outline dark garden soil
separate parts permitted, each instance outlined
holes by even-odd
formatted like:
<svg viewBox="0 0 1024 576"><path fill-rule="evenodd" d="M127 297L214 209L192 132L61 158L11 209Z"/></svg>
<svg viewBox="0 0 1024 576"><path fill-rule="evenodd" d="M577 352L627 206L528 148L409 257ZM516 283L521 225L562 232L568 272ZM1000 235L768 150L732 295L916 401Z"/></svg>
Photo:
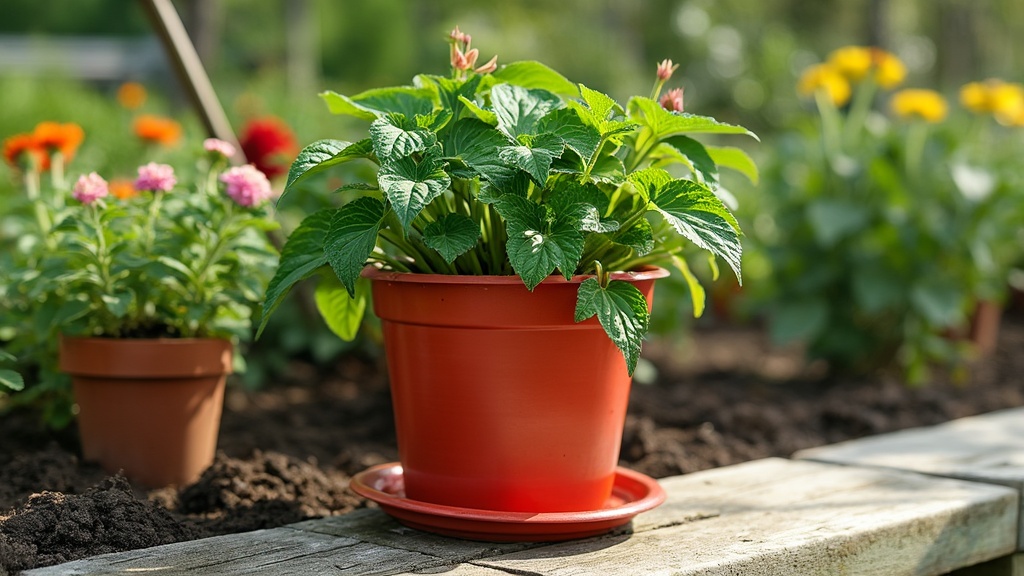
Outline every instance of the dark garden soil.
<svg viewBox="0 0 1024 576"><path fill-rule="evenodd" d="M44 431L33 413L7 413L0 420L0 574L92 555L220 534L271 527L316 517L342 514L367 504L348 490L349 476L369 466L397 459L387 384L379 359L347 356L323 373L297 360L281 384L253 393L229 387L216 461L195 485L146 491L79 459L74 428L57 433ZM1024 404L1024 314L1004 316L998 351L959 375L939 375L932 385L912 389L885 375L863 380L821 379L817 366L802 367L797 351L772 351L756 329L719 327L698 328L689 342L651 341L644 348L650 364L641 367L633 390L621 455L622 464L658 478L770 456L788 456L795 450L908 427L934 424L956 418Z"/></svg>

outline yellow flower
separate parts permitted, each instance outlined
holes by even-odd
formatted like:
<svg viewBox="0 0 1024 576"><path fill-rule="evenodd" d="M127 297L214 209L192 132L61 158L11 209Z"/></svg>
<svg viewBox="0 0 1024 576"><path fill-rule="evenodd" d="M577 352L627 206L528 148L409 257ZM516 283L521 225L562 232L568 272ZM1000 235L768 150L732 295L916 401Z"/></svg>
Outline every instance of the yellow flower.
<svg viewBox="0 0 1024 576"><path fill-rule="evenodd" d="M945 119L948 113L948 106L946 100L936 91L925 89L904 89L894 94L890 104L892 111L897 115L904 118L916 117L932 123L940 122Z"/></svg>
<svg viewBox="0 0 1024 576"><path fill-rule="evenodd" d="M829 56L827 63L851 82L859 82L873 72L872 77L879 86L885 89L892 88L903 81L907 73L906 68L902 61L893 54L879 48L856 46L846 46L833 51Z"/></svg>
<svg viewBox="0 0 1024 576"><path fill-rule="evenodd" d="M993 114L1000 123L1013 125L1017 125L1019 119L1024 113L1024 86L1014 83L1008 83L998 79L989 79L983 82L974 82L964 85L960 92L960 100L964 107L973 112L980 114Z"/></svg>
<svg viewBox="0 0 1024 576"><path fill-rule="evenodd" d="M859 46L847 46L835 50L829 55L827 63L836 71L852 82L856 82L862 80L867 74L871 68L872 64L871 49Z"/></svg>
<svg viewBox="0 0 1024 576"><path fill-rule="evenodd" d="M797 87L798 93L803 96L809 97L821 90L825 91L832 102L837 106L842 106L849 100L851 91L849 83L845 77L828 64L819 64L807 68L800 77Z"/></svg>
<svg viewBox="0 0 1024 576"><path fill-rule="evenodd" d="M902 61L894 55L888 52L876 48L873 52L873 56L875 71L875 80L879 86L885 89L891 88L903 82L907 74L906 68Z"/></svg>

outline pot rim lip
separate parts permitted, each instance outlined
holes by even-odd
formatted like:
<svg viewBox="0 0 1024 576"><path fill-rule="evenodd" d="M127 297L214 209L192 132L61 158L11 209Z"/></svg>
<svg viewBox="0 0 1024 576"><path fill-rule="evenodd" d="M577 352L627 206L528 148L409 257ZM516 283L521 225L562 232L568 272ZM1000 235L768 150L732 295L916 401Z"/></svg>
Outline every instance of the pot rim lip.
<svg viewBox="0 0 1024 576"><path fill-rule="evenodd" d="M401 272L381 269L374 266L366 266L361 273L363 277L373 280L408 283L428 284L475 285L505 285L516 284L520 285L524 282L519 275L455 275L424 273ZM637 270L611 272L610 277L614 280L638 281L653 280L668 277L671 273L667 269L655 266L644 266ZM575 275L567 281L562 275L549 275L539 285L556 284L578 284L596 275Z"/></svg>

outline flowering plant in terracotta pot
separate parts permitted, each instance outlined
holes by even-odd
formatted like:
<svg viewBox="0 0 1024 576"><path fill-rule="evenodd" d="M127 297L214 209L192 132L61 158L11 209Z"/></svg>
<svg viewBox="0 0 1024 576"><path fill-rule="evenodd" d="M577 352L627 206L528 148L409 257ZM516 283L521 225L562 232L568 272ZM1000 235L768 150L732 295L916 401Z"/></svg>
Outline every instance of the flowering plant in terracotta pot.
<svg viewBox="0 0 1024 576"><path fill-rule="evenodd" d="M134 181L109 182L94 171L66 181L62 168L67 154L51 151L30 135L19 135L7 140L5 156L24 177L27 203L32 215L9 267L2 272L0 296L5 301L3 324L45 335L59 345L59 370L70 375L79 409L79 423L85 456L150 485L192 480L212 460L225 376L233 370L232 342L249 338L251 316L276 263L276 253L263 232L276 227L267 205L273 191L266 177L252 166L228 167L232 146L220 140L208 139L193 171L152 162L139 167ZM43 371L39 389L55 386ZM50 178L42 178L41 168L50 164ZM198 439L202 447L190 449L186 442ZM153 444L150 435L172 435ZM206 424L196 424L200 414L206 417Z"/></svg>
<svg viewBox="0 0 1024 576"><path fill-rule="evenodd" d="M368 292L360 278L364 265L371 264L395 271L455 275L518 275L530 291L555 272L567 280L578 274L594 276L580 285L575 314L579 321L595 315L634 369L649 319L641 293L607 274L657 264L676 266L690 283L695 309L703 309L703 290L681 256L688 246L696 246L723 260L740 277L740 227L718 195L719 165L746 170L753 164L738 148L705 145L690 137L695 134L753 134L746 129L683 111L682 88L660 93L676 68L668 59L660 64L651 97L632 97L625 108L603 93L572 82L539 62L516 62L498 68L496 57L481 66L470 36L456 29L450 35L451 75L418 74L410 86L375 89L350 97L328 91L321 95L332 112L368 120L368 136L358 141L322 140L307 146L292 165L284 192L326 168L361 159L377 165L376 181L344 185L340 191L348 201L341 208L314 213L292 234L267 294L263 323L294 283L330 268L334 277L320 282L322 311L339 334L350 339L359 325ZM668 171L676 167L684 169L681 177ZM348 295L331 298L329 291Z"/></svg>

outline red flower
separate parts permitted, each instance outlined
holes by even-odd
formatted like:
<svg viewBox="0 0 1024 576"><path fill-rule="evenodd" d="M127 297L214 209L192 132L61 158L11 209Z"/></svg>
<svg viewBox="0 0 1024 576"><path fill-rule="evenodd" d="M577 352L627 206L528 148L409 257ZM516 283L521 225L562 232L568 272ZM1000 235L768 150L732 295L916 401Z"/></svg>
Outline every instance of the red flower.
<svg viewBox="0 0 1024 576"><path fill-rule="evenodd" d="M286 173L298 152L296 138L288 126L279 119L271 117L252 120L246 125L240 138L240 144L247 160L270 179Z"/></svg>

